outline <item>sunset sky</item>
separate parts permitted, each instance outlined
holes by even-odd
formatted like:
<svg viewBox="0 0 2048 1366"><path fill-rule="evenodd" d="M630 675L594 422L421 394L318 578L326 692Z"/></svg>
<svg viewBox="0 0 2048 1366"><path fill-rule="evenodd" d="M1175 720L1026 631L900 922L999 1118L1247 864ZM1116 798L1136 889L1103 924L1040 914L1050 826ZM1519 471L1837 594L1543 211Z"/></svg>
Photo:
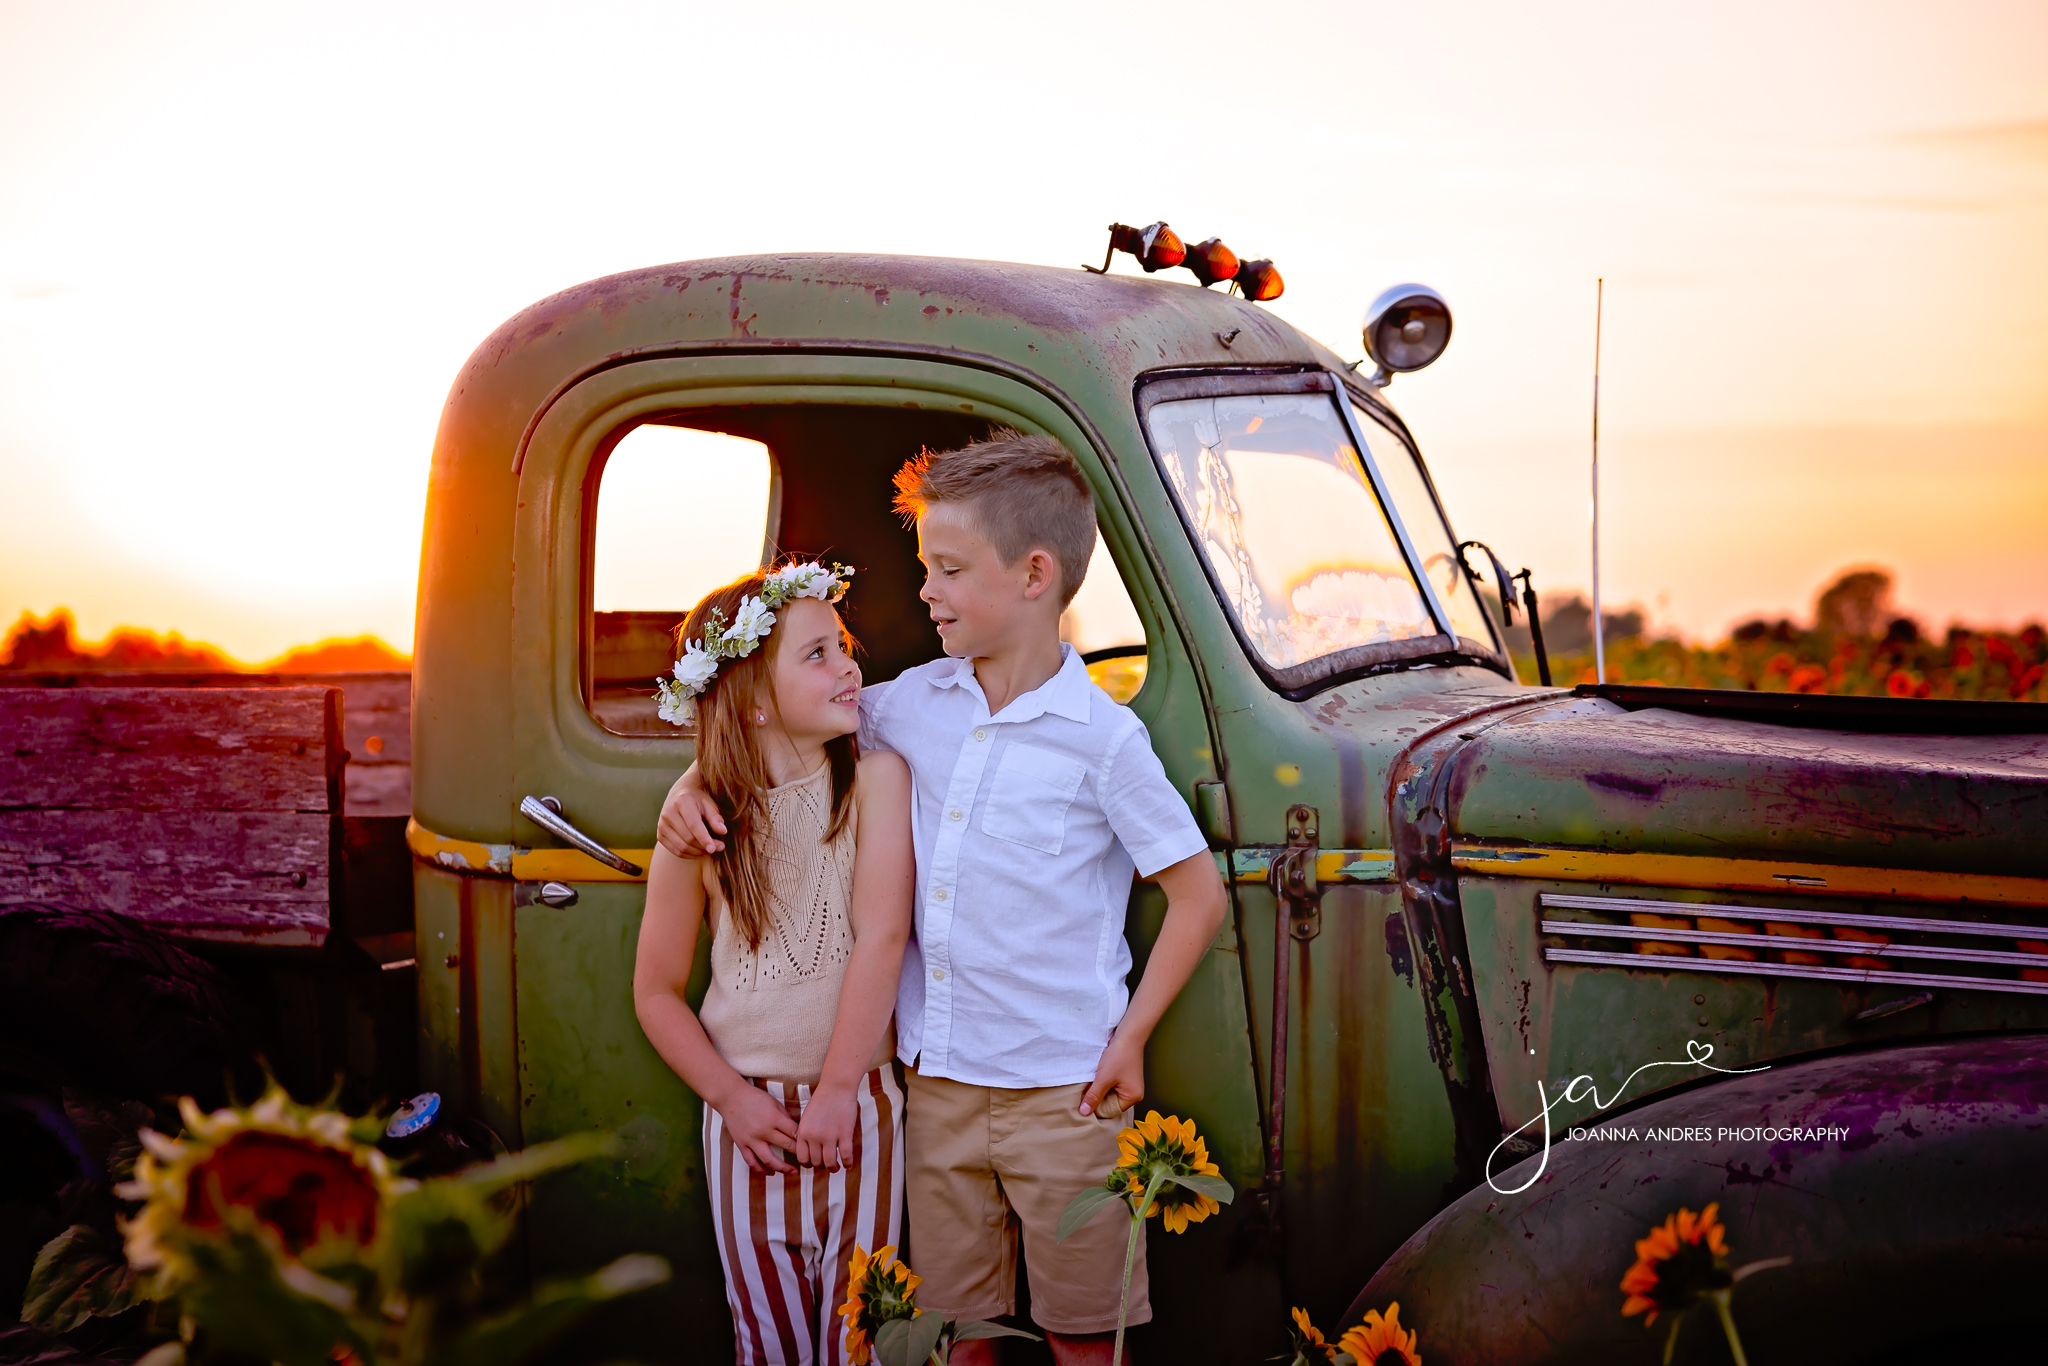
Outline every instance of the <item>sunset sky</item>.
<svg viewBox="0 0 2048 1366"><path fill-rule="evenodd" d="M913 5L59 4L0 1L0 616L69 606L92 637L122 623L181 632L258 660L304 640L372 632L407 648L430 446L444 394L467 353L503 319L540 296L608 272L697 256L793 249L881 251L1070 264L1100 256L1104 223L1159 219L1277 261L1289 285L1274 311L1352 356L1362 307L1386 283L1426 280L1452 301L1456 336L1444 360L1388 391L1419 437L1461 535L1484 538L1553 593L1588 583L1586 464L1596 276L1607 277L1603 406L1607 595L1692 638L1713 638L1750 612L1803 614L1834 570L1871 562L1897 571L1901 604L1933 624L2048 618L2048 4L1969 3Z"/></svg>

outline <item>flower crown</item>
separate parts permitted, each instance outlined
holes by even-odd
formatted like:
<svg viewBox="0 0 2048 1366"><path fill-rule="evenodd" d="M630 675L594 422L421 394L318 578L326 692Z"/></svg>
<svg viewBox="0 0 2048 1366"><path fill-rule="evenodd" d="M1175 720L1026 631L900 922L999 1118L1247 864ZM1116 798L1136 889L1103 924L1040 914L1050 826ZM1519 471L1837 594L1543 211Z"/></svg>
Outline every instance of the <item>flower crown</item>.
<svg viewBox="0 0 2048 1366"><path fill-rule="evenodd" d="M797 598L813 598L832 605L845 597L854 570L835 562L829 569L815 561L783 567L766 575L759 595L743 596L730 626L725 622L722 610L715 608L707 615L702 639L685 641L682 657L675 661L672 678L657 681L658 716L676 726L694 724L697 700L707 691L723 660L746 658L768 634L777 621L776 612Z"/></svg>

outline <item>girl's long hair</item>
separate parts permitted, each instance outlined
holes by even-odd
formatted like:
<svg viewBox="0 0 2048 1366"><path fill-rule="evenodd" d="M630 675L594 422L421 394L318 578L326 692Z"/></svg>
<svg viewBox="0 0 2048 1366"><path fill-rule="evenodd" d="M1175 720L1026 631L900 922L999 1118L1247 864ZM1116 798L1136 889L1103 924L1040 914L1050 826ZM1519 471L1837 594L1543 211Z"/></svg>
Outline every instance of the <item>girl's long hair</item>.
<svg viewBox="0 0 2048 1366"><path fill-rule="evenodd" d="M750 949L757 949L770 922L768 844L771 834L766 792L772 785L755 713L777 713L771 673L784 632L781 620L749 657L724 660L696 707L697 761L702 786L717 804L726 823L725 849L712 856L731 915ZM831 816L822 842L836 841L850 820L858 753L857 736L848 733L825 743L831 774ZM730 625L746 596L759 596L768 570L753 572L705 596L676 630L676 655L681 658L684 641L702 640L708 616L716 609Z"/></svg>

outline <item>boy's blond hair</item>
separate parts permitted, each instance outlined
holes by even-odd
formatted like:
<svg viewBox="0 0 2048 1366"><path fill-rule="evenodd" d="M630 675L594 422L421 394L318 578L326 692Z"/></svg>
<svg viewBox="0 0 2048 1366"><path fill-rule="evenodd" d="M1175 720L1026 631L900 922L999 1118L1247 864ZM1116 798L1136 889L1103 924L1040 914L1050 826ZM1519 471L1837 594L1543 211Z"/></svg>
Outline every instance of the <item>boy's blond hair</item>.
<svg viewBox="0 0 2048 1366"><path fill-rule="evenodd" d="M1058 439L998 427L985 439L945 453L922 451L895 473L895 510L909 522L921 516L931 504L952 503L965 506L1006 567L1035 548L1045 549L1061 567L1061 605L1069 604L1082 584L1094 547L1096 523L1092 492L1075 458Z"/></svg>

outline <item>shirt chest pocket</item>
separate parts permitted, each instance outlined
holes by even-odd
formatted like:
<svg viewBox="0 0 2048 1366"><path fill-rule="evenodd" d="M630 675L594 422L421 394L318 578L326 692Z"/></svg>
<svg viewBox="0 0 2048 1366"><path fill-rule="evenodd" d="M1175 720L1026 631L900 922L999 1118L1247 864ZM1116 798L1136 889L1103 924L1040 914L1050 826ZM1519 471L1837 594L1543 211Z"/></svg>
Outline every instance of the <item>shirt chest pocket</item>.
<svg viewBox="0 0 2048 1366"><path fill-rule="evenodd" d="M1014 743L1006 747L988 796L981 825L986 834L1056 856L1062 850L1066 815L1087 772L1083 764L1042 749Z"/></svg>

